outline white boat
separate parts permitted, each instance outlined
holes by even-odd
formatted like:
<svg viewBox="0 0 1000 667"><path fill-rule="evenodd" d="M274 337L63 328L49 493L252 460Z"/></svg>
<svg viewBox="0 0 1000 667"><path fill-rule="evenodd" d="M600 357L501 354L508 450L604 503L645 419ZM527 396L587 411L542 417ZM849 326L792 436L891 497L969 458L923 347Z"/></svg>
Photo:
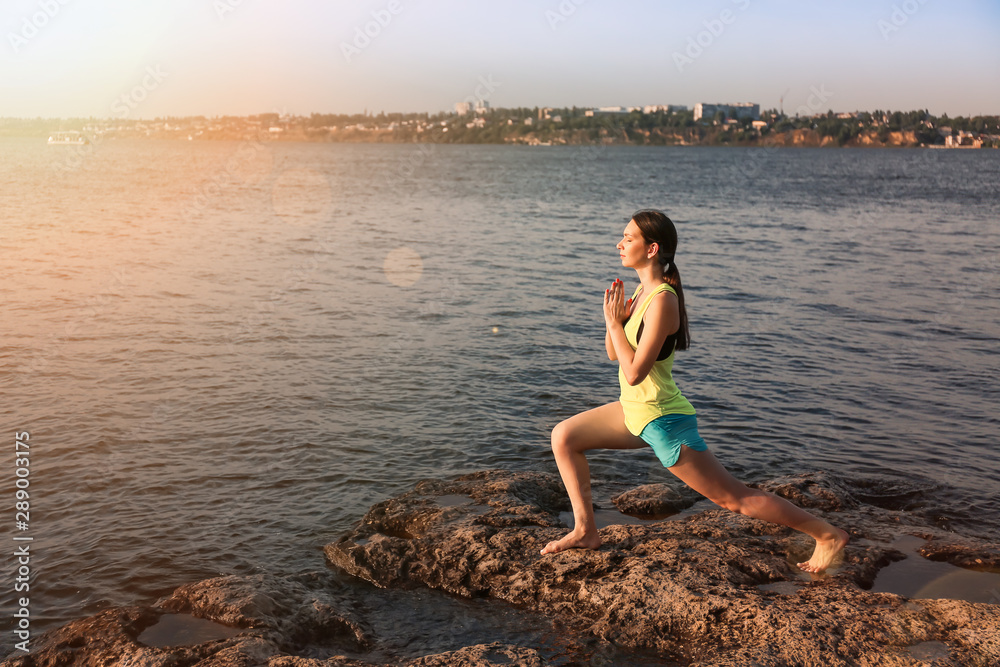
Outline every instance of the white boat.
<svg viewBox="0 0 1000 667"><path fill-rule="evenodd" d="M84 145L89 144L89 140L78 131L67 131L63 132L54 132L48 139L48 145Z"/></svg>

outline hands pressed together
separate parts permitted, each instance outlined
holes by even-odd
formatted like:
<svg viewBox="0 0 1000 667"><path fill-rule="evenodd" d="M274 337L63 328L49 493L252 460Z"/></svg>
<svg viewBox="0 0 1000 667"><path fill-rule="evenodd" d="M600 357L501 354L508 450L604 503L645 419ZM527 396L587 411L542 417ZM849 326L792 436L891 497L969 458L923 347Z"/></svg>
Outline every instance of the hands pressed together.
<svg viewBox="0 0 1000 667"><path fill-rule="evenodd" d="M604 305L603 307L606 326L610 328L615 323L622 325L628 317L632 299L624 300L624 286L622 280L616 279L610 288L606 289L604 297Z"/></svg>

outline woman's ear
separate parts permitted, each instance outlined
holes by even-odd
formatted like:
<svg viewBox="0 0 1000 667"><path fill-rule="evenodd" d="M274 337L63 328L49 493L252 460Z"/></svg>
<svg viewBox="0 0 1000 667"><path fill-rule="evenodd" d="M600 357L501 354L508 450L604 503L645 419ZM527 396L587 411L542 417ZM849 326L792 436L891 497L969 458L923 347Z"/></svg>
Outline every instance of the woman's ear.
<svg viewBox="0 0 1000 667"><path fill-rule="evenodd" d="M658 244L654 242L650 246L651 254L649 255L649 259L656 255L659 249Z"/></svg>

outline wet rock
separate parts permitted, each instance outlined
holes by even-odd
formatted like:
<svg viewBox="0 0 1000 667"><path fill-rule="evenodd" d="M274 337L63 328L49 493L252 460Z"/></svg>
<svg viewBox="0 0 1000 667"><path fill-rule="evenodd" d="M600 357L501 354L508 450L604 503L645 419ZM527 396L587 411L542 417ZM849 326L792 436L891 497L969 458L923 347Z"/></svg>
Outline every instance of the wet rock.
<svg viewBox="0 0 1000 667"><path fill-rule="evenodd" d="M679 512L693 505L701 496L693 492L684 493L664 484L646 484L614 496L610 499L621 513L644 517L665 517Z"/></svg>
<svg viewBox="0 0 1000 667"><path fill-rule="evenodd" d="M133 660L132 664L147 666L163 664L163 657L154 649L148 649L137 644L136 638L146 627L155 624L162 612L142 607L125 607L108 609L88 618L75 621L44 635L40 641L32 641L30 654L15 653L18 657L5 661L3 665L16 665L25 667L51 665L78 665L85 667L113 664L127 664L126 660ZM186 651L180 656L181 660L197 659L200 655Z"/></svg>
<svg viewBox="0 0 1000 667"><path fill-rule="evenodd" d="M153 606L112 608L53 630L32 641L30 654L13 655L3 662L4 667L94 666L125 665L132 667L179 667L196 664L200 667L246 667L252 665L275 667L368 667L387 663L384 655L374 662L359 658L377 643L364 621L351 607L355 604L347 590L332 581L327 573L313 573L297 577L264 575L220 577L182 586ZM243 629L237 635L189 646L146 646L138 638L166 613L182 613ZM542 664L536 651L502 644L473 646L411 661L391 659L390 664L405 666L459 665L482 666L521 664Z"/></svg>
<svg viewBox="0 0 1000 667"><path fill-rule="evenodd" d="M853 496L849 487L827 473L808 473L800 475L782 477L759 484L752 485L785 498L800 507L810 510L840 511L857 507L860 503Z"/></svg>
<svg viewBox="0 0 1000 667"><path fill-rule="evenodd" d="M493 643L463 648L459 650L421 658L407 663L407 667L485 667L502 665L506 666L515 665L519 667L541 667L546 663L536 650L499 643Z"/></svg>
<svg viewBox="0 0 1000 667"><path fill-rule="evenodd" d="M23 667L66 665L335 667L382 665L419 666L720 664L773 666L798 665L1000 665L1000 605L953 600L915 599L870 590L880 569L908 556L895 548L904 533L921 537L923 556L983 569L997 568L999 546L941 530L907 511L921 482L845 479L818 473L768 480L758 486L789 498L850 531L852 539L841 561L824 576L806 575L793 565L809 556L812 542L794 531L702 504L691 506L692 497L656 484L623 493L595 482L595 497L610 498L621 510L644 515L686 511L665 520L612 524L600 530L604 545L597 551L574 550L542 557L539 549L568 530L559 518L570 506L556 475L530 472L486 471L449 480L422 481L411 491L373 506L355 528L324 550L331 564L380 587L417 590L379 590L330 571L291 576L261 575L220 577L182 586L154 605L108 609L34 638L30 655L14 655L2 664ZM428 587L479 601L456 600L444 620L461 627L467 610L500 607L519 618L552 619L551 628L522 643L494 635L494 625L477 619L493 643L467 639L468 647L403 659L378 632L397 632L404 617L411 632L431 626L408 617L420 613L408 604L426 596ZM188 646L148 646L141 641L165 614L184 614L236 628L234 634Z"/></svg>
<svg viewBox="0 0 1000 667"><path fill-rule="evenodd" d="M265 665L272 659L315 644L319 637L323 646L340 647L347 651L364 650L371 641L360 621L343 609L336 589L322 582L319 576L292 578L259 575L247 577L221 577L183 586L153 606L109 609L88 618L72 622L33 641L30 654L21 656L14 655L2 664L28 667L71 664L83 666L117 664L133 667L163 665L177 666L198 664L202 667L223 667L231 665ZM244 630L234 636L189 646L146 647L139 636L167 612L188 614ZM369 664L345 659L338 664Z"/></svg>
<svg viewBox="0 0 1000 667"><path fill-rule="evenodd" d="M975 570L1000 570L1000 548L996 545L985 545L973 542L964 542L954 536L942 537L928 536L931 540L918 550L921 555L931 560L948 562L955 565ZM1000 602L1000 590L997 597Z"/></svg>
<svg viewBox="0 0 1000 667"><path fill-rule="evenodd" d="M263 574L246 577L228 576L181 586L170 596L160 601L157 607L169 611L189 613L200 618L207 618L229 626L254 629L281 649L292 651L299 647L322 644L339 647L354 652L362 652L369 649L374 641L361 620L345 609L350 603L349 595L315 573L298 579L283 578Z"/></svg>
<svg viewBox="0 0 1000 667"><path fill-rule="evenodd" d="M538 555L543 545L567 532L556 520L566 506L561 484L555 476L525 472L491 471L424 486L378 505L346 536L325 548L330 562L352 574L383 587L424 585L464 596L491 596L560 618L581 632L636 650L651 650L668 659L684 663L783 665L899 665L916 664L910 647L945 645L954 664L1000 665L1000 606L949 600L911 600L895 594L869 592L878 570L906 555L888 546L893 537L908 530L943 541L948 535L897 508L910 500L912 490L895 483L882 485L815 474L770 480L759 487L792 499L850 531L852 538L841 563L824 576L808 576L793 565L811 555L811 540L787 528L717 509L644 525L610 525L600 531L604 546L596 551L573 550L548 556ZM435 495L468 495L475 503L428 511ZM659 502L656 488L633 494L635 502ZM797 582L798 592L769 590L766 584ZM877 496L887 508L860 500ZM616 498L626 505L633 500L624 494ZM992 547L978 543L981 554Z"/></svg>

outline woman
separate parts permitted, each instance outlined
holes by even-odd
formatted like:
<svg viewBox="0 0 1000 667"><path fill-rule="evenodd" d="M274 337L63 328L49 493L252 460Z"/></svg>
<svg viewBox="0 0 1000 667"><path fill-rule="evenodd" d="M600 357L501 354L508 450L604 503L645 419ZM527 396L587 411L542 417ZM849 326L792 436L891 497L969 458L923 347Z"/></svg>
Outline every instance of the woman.
<svg viewBox="0 0 1000 667"><path fill-rule="evenodd" d="M673 222L658 210L640 210L632 216L618 245L622 266L636 269L641 285L628 301L624 302L623 283L617 279L605 293L606 350L610 359L619 361L620 400L583 412L556 425L551 434L552 449L563 481L572 502L575 526L568 535L543 547L542 555L574 548L598 549L601 544L593 514L589 470L584 451L597 448L630 449L651 446L663 465L694 490L720 506L759 519L792 527L817 540L811 559L797 565L805 571L817 573L826 569L848 540L848 534L773 494L743 485L723 468L698 434L694 408L681 393L670 376L675 350L687 349L689 339L683 291L675 259L677 237Z"/></svg>

